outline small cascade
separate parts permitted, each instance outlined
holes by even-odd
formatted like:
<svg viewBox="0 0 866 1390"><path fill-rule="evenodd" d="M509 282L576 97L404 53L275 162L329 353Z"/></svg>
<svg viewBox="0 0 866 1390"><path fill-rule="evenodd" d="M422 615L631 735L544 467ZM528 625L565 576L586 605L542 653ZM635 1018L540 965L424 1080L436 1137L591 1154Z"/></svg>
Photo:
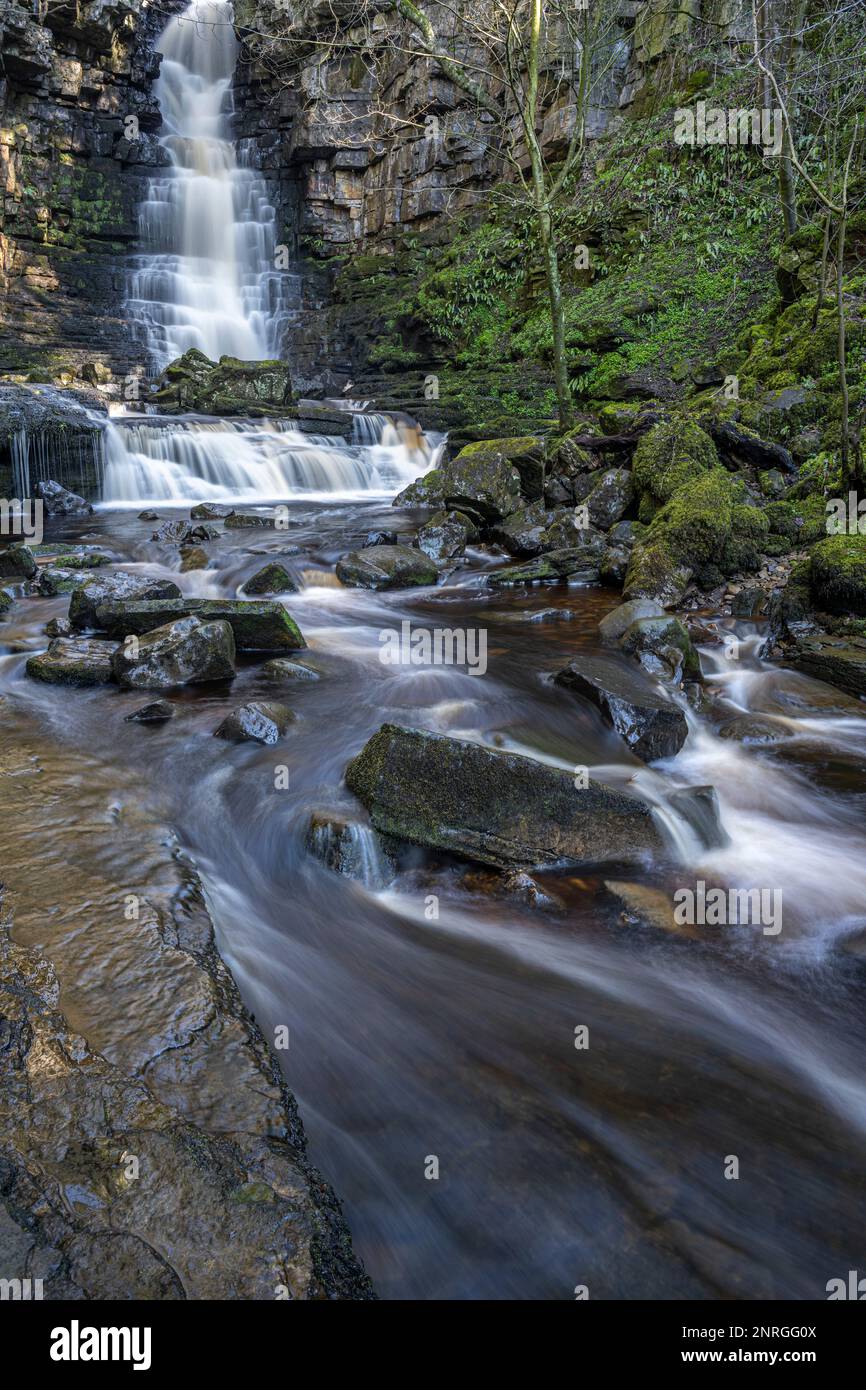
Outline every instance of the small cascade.
<svg viewBox="0 0 866 1390"><path fill-rule="evenodd" d="M339 438L301 433L290 421L138 416L109 420L104 432L105 468L101 499L105 506L170 503L205 500L252 504L318 497L335 498L390 496L434 464L442 445L418 434L417 447L410 447L383 415L378 426L365 425L360 433L369 442L347 443Z"/></svg>
<svg viewBox="0 0 866 1390"><path fill-rule="evenodd" d="M231 5L224 0L196 0L181 14L171 19L157 45L163 58L155 93L163 115L165 132L160 141L171 165L151 180L139 217L140 242L146 250L136 260L128 286L127 313L145 340L152 368L157 371L192 347L201 350L214 360L225 354L252 361L278 356L289 313L290 276L277 269L276 217L265 179L239 162L231 139L232 81L238 53Z"/></svg>
<svg viewBox="0 0 866 1390"><path fill-rule="evenodd" d="M15 496L19 498L32 497L35 482L52 479L76 492L85 493L89 498L102 496L105 472L105 437L97 427L91 434L80 433L65 434L56 430L39 430L31 432L22 427L10 439L10 448ZM102 423L94 414L94 423Z"/></svg>

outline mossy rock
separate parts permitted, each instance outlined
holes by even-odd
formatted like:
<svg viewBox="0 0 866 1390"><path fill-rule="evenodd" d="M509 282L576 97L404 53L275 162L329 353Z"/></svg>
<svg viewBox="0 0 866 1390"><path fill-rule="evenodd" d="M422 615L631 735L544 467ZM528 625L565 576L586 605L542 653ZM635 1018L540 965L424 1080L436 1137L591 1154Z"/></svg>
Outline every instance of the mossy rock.
<svg viewBox="0 0 866 1390"><path fill-rule="evenodd" d="M797 502L782 500L769 503L762 509L768 521L771 537L782 537L789 546L809 546L827 535L827 517L826 504L822 496L812 496Z"/></svg>
<svg viewBox="0 0 866 1390"><path fill-rule="evenodd" d="M815 603L823 610L835 614L853 614L866 617L866 536L856 535L828 536L814 547L811 557L810 586Z"/></svg>
<svg viewBox="0 0 866 1390"><path fill-rule="evenodd" d="M678 416L672 420L658 423L641 440L634 454L633 472L635 487L641 498L640 519L648 522L657 506L666 502L687 483L717 466L718 458L714 444L709 436L697 423L685 416Z"/></svg>

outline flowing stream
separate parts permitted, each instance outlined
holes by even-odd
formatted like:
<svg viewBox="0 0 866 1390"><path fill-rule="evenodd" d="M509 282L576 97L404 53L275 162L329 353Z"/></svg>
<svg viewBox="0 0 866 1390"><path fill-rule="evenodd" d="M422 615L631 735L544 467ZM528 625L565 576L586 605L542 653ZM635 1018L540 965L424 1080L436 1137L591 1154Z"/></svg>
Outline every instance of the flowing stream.
<svg viewBox="0 0 866 1390"><path fill-rule="evenodd" d="M338 585L334 562L376 528L413 533L419 517L388 505L391 495L430 464L430 449L408 447L388 421L359 418L352 441L304 436L280 423L144 416L113 421L108 434L103 500L94 517L58 522L50 537L102 543L123 568L174 579L185 594L232 597L269 558L280 558L301 586L284 601L304 632L318 679L276 691L253 660L241 662L233 686L178 691L176 719L153 728L123 723L142 696L113 689L62 691L24 677L26 654L45 648L44 623L65 613L65 597L21 600L2 627L0 752L21 788L15 814L0 827L0 853L15 905L15 934L65 965L62 1003L77 1027L99 1039L127 1017L130 1029L146 1026L146 1001L86 943L95 880L137 885L146 836L175 838L199 868L222 951L265 1034L286 1025L291 1046L278 1054L306 1126L314 1159L342 1197L355 1244L383 1298L571 1298L580 1284L595 1298L823 1298L827 1281L863 1264L866 1224L866 1082L863 1071L863 930L866 925L866 721L862 704L759 659L760 628L718 619L740 642L736 663L710 642L701 654L710 698L677 759L644 768L590 707L549 680L574 654L599 648L597 621L619 601L612 591L573 586L499 593L484 581L499 559L477 549L436 588L375 594ZM657 807L669 848L643 867L539 875L554 904L542 909L502 895L490 873L416 850L392 879L342 778L348 761L385 720L512 749L634 789ZM156 354L170 357L192 345L254 358L270 350L277 313L262 188L234 163L226 123L235 43L225 26L206 32L173 19L166 33L160 93L173 169L155 182L142 225L154 249L138 268L136 301ZM142 502L170 510L200 500L288 503L287 532L229 530L208 544L209 568L181 573L178 550L150 539L155 524L137 518ZM785 928L777 937L748 924L682 934L647 925L647 916L696 879L727 885L777 884L785 896ZM487 629L488 671L383 665L380 634L402 624ZM299 719L277 747L231 746L211 736L225 714L244 701L277 698L290 702ZM343 813L356 823L356 877L331 872L306 844L312 813ZM716 786L727 844L710 850L669 805L671 791L706 782ZM579 1027L588 1028L589 1048L574 1046Z"/></svg>

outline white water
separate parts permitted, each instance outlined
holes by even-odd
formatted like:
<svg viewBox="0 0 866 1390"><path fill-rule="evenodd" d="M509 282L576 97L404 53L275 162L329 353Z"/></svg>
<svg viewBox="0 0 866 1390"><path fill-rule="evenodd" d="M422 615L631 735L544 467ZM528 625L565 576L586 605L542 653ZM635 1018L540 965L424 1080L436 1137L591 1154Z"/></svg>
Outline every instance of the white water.
<svg viewBox="0 0 866 1390"><path fill-rule="evenodd" d="M380 417L371 436L370 417L352 416L353 444L336 438L303 434L289 422L189 417L160 422L158 417L144 416L110 421L104 430L105 456L102 505L181 504L194 500L246 503L282 502L302 495L305 499L391 496L434 463L439 447L423 438L416 449L386 417Z"/></svg>
<svg viewBox="0 0 866 1390"><path fill-rule="evenodd" d="M152 179L139 216L140 240L145 249L132 273L126 310L143 332L153 367L160 369L192 347L214 360L225 354L251 361L277 357L286 322L287 277L276 269L276 218L265 181L254 172L239 165L231 138L232 84L238 48L232 25L232 6L224 0L199 0L170 21L156 47L164 57L155 90L166 129L160 141L171 161L170 167Z"/></svg>

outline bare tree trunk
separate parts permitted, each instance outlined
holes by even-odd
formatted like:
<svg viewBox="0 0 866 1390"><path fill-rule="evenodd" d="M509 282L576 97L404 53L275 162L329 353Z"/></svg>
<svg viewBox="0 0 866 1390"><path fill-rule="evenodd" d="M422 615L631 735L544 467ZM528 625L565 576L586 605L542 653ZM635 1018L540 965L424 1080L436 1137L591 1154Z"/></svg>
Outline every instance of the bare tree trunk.
<svg viewBox="0 0 866 1390"><path fill-rule="evenodd" d="M572 398L569 386L566 354L565 327L558 254L550 211L544 208L539 214L539 223L545 266L552 330L555 385L560 427L564 430L569 428L573 422Z"/></svg>
<svg viewBox="0 0 866 1390"><path fill-rule="evenodd" d="M824 220L822 251L820 265L818 293L811 321L811 327L813 332L817 326L826 295L828 262L830 239L831 215L826 211Z"/></svg>
<svg viewBox="0 0 866 1390"><path fill-rule="evenodd" d="M859 134L859 117L854 121L854 129L844 170L837 247L837 273L836 278L838 325L837 349L842 407L841 422L841 449L842 477L847 482L857 482L856 477L849 479L850 438L849 431L849 392L847 378L846 351L846 329L844 299L844 262L848 209L848 189L851 165Z"/></svg>

